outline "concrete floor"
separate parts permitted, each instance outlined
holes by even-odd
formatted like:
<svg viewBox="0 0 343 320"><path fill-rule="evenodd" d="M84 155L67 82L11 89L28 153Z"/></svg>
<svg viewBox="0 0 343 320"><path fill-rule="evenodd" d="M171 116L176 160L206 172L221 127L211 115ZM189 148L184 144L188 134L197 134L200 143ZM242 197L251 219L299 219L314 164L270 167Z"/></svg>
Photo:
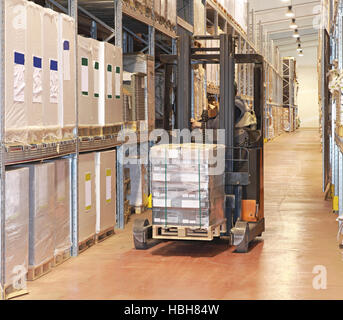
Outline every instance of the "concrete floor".
<svg viewBox="0 0 343 320"><path fill-rule="evenodd" d="M319 134L317 130L301 130L293 134L285 134L266 145L265 180L266 231L262 240L256 241L248 254L235 254L224 240L211 243L195 242L166 242L146 251L134 251L132 241L131 222L124 231L118 231L115 236L89 249L76 258L71 259L42 278L29 284L30 294L18 299L264 299L343 299L343 257L336 240L337 228L336 216L331 213L331 202L325 202L322 190L322 172ZM327 271L327 290L315 290L312 283L315 276L312 272L316 265L324 266Z"/></svg>

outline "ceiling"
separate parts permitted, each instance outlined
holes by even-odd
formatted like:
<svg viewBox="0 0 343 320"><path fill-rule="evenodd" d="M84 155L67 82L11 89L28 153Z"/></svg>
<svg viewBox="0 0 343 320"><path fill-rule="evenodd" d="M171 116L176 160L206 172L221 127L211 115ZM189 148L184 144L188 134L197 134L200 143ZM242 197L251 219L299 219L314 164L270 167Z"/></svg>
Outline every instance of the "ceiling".
<svg viewBox="0 0 343 320"><path fill-rule="evenodd" d="M249 7L255 11L256 19L256 23L261 22L265 30L269 35L270 37L279 48L281 52L288 51L292 49L296 50L295 40L292 36L293 32L289 27L292 18L286 18L285 14L289 5L292 5L299 31L303 48L310 47L314 47L318 46L318 30L313 25L319 8L321 4L321 0L290 0L287 2L280 0L249 0Z"/></svg>

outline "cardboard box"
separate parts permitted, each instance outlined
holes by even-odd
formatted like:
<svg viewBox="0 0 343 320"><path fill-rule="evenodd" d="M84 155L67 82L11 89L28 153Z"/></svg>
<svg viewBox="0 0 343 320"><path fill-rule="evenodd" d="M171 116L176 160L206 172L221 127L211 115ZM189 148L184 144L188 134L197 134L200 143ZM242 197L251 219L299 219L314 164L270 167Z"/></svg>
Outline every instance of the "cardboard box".
<svg viewBox="0 0 343 320"><path fill-rule="evenodd" d="M5 210L5 276L4 283L7 285L12 284L16 277L18 272L22 271L24 274L28 269L29 235L29 168L21 168L12 170L6 171L6 194L5 199L6 203Z"/></svg>
<svg viewBox="0 0 343 320"><path fill-rule="evenodd" d="M55 229L55 255L59 254L71 248L70 219L70 160L68 159L55 160L55 188L56 192L55 197L55 221L54 225Z"/></svg>
<svg viewBox="0 0 343 320"><path fill-rule="evenodd" d="M96 45L96 41L92 39L78 36L78 56L79 72L78 76L79 106L80 104L79 113L79 126L93 126L99 124L98 117L98 100L100 96L99 87L99 58L98 49Z"/></svg>
<svg viewBox="0 0 343 320"><path fill-rule="evenodd" d="M59 102L59 89L60 91L59 75L58 71L60 66L58 59L58 22L59 16L57 12L50 9L43 9L43 16L42 30L43 34L43 123L44 131L43 140L45 141L61 139L61 127L59 123L59 114L58 110Z"/></svg>
<svg viewBox="0 0 343 320"><path fill-rule="evenodd" d="M99 122L101 126L118 124L123 122L123 103L122 84L123 80L122 69L122 52L121 48L116 47L106 42L100 42L100 88L99 111Z"/></svg>
<svg viewBox="0 0 343 320"><path fill-rule="evenodd" d="M96 234L106 230L110 228L114 228L116 224L116 151L114 150L112 151L108 151L100 152L96 153L96 194L97 198L96 223Z"/></svg>
<svg viewBox="0 0 343 320"><path fill-rule="evenodd" d="M30 212L29 235L29 266L38 266L52 259L54 255L55 245L55 172L55 163L48 163L38 164L29 166L30 172Z"/></svg>
<svg viewBox="0 0 343 320"><path fill-rule="evenodd" d="M75 26L74 19L64 14L59 14L59 29L58 48L60 65L59 72L60 89L59 108L59 122L62 129L62 136L67 139L73 137L73 130L76 125L76 105L75 100L76 88L76 84L75 80L76 76L75 53Z"/></svg>
<svg viewBox="0 0 343 320"><path fill-rule="evenodd" d="M5 0L5 43L6 41L5 51L5 138L6 143L26 143L28 139L28 107L25 99L27 94L26 83L26 78L27 66L30 60L26 55L26 48L27 8L26 10L27 1L21 0L12 0L14 1Z"/></svg>
<svg viewBox="0 0 343 320"><path fill-rule="evenodd" d="M90 153L86 154L81 154L79 158L79 243L95 235L96 229L96 202L97 204L95 183L96 182L95 161L95 157L96 153Z"/></svg>

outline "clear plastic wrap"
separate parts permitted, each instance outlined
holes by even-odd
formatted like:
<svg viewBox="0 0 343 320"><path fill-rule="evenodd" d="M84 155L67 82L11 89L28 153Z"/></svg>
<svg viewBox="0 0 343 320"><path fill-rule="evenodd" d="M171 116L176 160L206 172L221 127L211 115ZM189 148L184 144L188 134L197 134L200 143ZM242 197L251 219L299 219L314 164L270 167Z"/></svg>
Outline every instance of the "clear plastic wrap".
<svg viewBox="0 0 343 320"><path fill-rule="evenodd" d="M5 43L6 41L5 51L5 138L6 143L27 143L28 139L28 107L25 101L27 89L26 79L27 67L30 60L26 55L26 51L27 35L26 31L27 27L27 1L23 0L5 0Z"/></svg>
<svg viewBox="0 0 343 320"><path fill-rule="evenodd" d="M55 213L55 255L59 254L71 248L70 221L70 160L68 159L55 160L55 189L56 193L55 202L56 206Z"/></svg>
<svg viewBox="0 0 343 320"><path fill-rule="evenodd" d="M116 151L115 150L111 151L100 152L96 153L96 195L97 199L96 208L96 232L99 233L115 226L116 224Z"/></svg>
<svg viewBox="0 0 343 320"><path fill-rule="evenodd" d="M107 125L114 125L123 122L123 103L122 90L123 74L122 49L114 46L106 42L100 42L100 60L99 58L100 66L100 90L99 105L99 122L102 126Z"/></svg>
<svg viewBox="0 0 343 320"><path fill-rule="evenodd" d="M73 17L63 14L59 14L59 29L58 48L60 65L59 72L60 89L59 106L59 117L60 125L62 128L62 137L65 139L69 139L73 138L73 131L76 125L75 90L76 83L75 82L76 71L75 60L75 25Z"/></svg>
<svg viewBox="0 0 343 320"><path fill-rule="evenodd" d="M58 23L59 15L57 12L50 9L43 9L43 20L42 24L43 42L43 137L43 141L51 141L61 139L62 135L61 128L59 121L59 109L58 111L60 83L58 71L60 67L58 59Z"/></svg>
<svg viewBox="0 0 343 320"><path fill-rule="evenodd" d="M79 110L79 126L90 126L99 124L98 117L98 100L100 95L99 88L99 42L89 38L78 36L78 53L79 75L78 79L79 83L78 85L79 95L79 105L82 106Z"/></svg>
<svg viewBox="0 0 343 320"><path fill-rule="evenodd" d="M205 10L204 5L202 0L195 0L194 3L194 35L205 35L206 28L205 21Z"/></svg>
<svg viewBox="0 0 343 320"><path fill-rule="evenodd" d="M55 243L55 170L55 163L43 163L45 164L30 165L30 204L29 245L29 266L38 266L46 262L54 257Z"/></svg>
<svg viewBox="0 0 343 320"><path fill-rule="evenodd" d="M220 156L220 152L225 150L225 146L189 144L182 145L162 145L156 146L151 149L152 174L153 224L160 225L177 226L181 225L190 226L208 227L224 221L224 170L218 171L216 175L212 171L213 161L216 156Z"/></svg>
<svg viewBox="0 0 343 320"><path fill-rule="evenodd" d="M44 111L43 106L43 94L44 90L43 81L43 34L42 29L44 7L37 5L33 2L27 2L27 30L28 30L27 34L26 55L28 59L26 77L27 88L26 92L27 92L25 100L28 108L28 142L38 142L42 141L44 136L43 123L43 115ZM33 56L33 62L32 64L31 58Z"/></svg>
<svg viewBox="0 0 343 320"><path fill-rule="evenodd" d="M5 199L6 203L5 210L5 279L4 281L6 285L12 284L16 273L15 268L21 267L24 271L28 269L29 235L29 168L21 168L12 170L6 171L6 194Z"/></svg>
<svg viewBox="0 0 343 320"><path fill-rule="evenodd" d="M145 206L148 196L148 191L149 193L148 187L149 183L148 182L147 169L146 165L142 164L125 164L125 168L129 170L130 174L131 188L131 193L127 196L131 206L137 206L135 207ZM133 158L138 162L140 158Z"/></svg>
<svg viewBox="0 0 343 320"><path fill-rule="evenodd" d="M95 161L95 153L90 153L86 154L81 154L79 157L79 243L95 235L96 229L96 205L97 201L96 197L95 180L96 182Z"/></svg>
<svg viewBox="0 0 343 320"><path fill-rule="evenodd" d="M154 0L154 7L155 15L160 16L161 12L161 0Z"/></svg>

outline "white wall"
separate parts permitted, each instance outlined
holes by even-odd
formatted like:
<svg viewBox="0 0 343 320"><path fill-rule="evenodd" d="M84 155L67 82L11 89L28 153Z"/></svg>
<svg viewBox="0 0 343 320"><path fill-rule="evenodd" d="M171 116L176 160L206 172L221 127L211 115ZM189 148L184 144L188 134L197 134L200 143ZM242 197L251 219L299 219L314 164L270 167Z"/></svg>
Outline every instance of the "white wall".
<svg viewBox="0 0 343 320"><path fill-rule="evenodd" d="M314 46L310 47L304 47L304 57L299 57L294 49L287 51L283 50L281 53L282 56L295 56L297 63L297 74L299 85L298 103L299 111L299 115L301 122L301 127L306 128L315 128L319 127L319 118L318 95L318 85L317 62L317 47Z"/></svg>

